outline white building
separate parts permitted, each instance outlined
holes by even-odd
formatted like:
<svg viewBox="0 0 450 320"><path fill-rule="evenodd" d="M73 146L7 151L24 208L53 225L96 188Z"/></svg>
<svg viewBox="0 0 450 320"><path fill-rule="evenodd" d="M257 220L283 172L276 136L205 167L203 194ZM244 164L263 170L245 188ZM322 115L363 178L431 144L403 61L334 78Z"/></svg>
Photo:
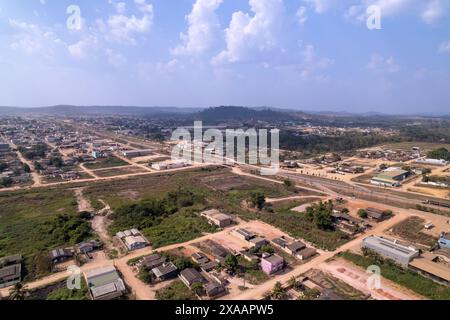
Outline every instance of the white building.
<svg viewBox="0 0 450 320"><path fill-rule="evenodd" d="M443 159L436 159L422 158L416 160L416 163L420 164L424 164L438 166L447 166L449 162Z"/></svg>
<svg viewBox="0 0 450 320"><path fill-rule="evenodd" d="M152 168L159 171L164 170L176 169L183 168L188 166L188 163L184 160L167 160L169 161L165 161L152 164Z"/></svg>

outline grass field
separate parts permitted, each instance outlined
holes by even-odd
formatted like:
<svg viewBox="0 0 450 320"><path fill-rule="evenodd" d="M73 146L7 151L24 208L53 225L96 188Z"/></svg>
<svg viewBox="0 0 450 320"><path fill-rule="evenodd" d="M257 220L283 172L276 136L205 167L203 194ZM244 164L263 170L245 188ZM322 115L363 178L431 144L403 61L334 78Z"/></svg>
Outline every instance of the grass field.
<svg viewBox="0 0 450 320"><path fill-rule="evenodd" d="M95 171L95 174L100 177L107 177L120 176L130 174L143 173L147 172L145 170L139 167L136 167L129 166L125 167L121 167L109 169Z"/></svg>
<svg viewBox="0 0 450 320"><path fill-rule="evenodd" d="M414 147L420 147L422 151L427 152L437 149L441 148L445 148L449 150L450 150L450 144L440 143L417 142L399 142L401 143L396 143L383 145L383 147L393 149L406 150L410 150Z"/></svg>
<svg viewBox="0 0 450 320"><path fill-rule="evenodd" d="M77 203L73 191L67 190L43 189L37 189L30 191L24 191L0 194L0 257L17 254L22 254L25 260L24 268L25 274L32 278L36 272L36 255L60 246L69 244L71 240L75 240L70 236L62 233L70 230L63 231L54 229L61 227L64 222L57 222L57 216L66 215L69 217L75 217L77 212Z"/></svg>
<svg viewBox="0 0 450 320"><path fill-rule="evenodd" d="M304 213L295 212L290 209L298 205L298 201L294 203L286 207L278 208L272 213L263 211L257 215L259 219L284 231L293 237L303 239L312 243L319 248L327 250L334 250L352 239L345 233L338 230L333 230L325 231L318 228L315 223L310 221L306 218Z"/></svg>
<svg viewBox="0 0 450 320"><path fill-rule="evenodd" d="M418 217L410 217L396 225L392 229L392 234L399 236L404 239L409 241L431 247L435 245L438 239L432 236L422 232L424 225L427 222L423 219Z"/></svg>
<svg viewBox="0 0 450 320"><path fill-rule="evenodd" d="M116 157L107 157L109 158L104 158L96 160L95 162L87 163L84 166L88 169L93 170L117 167L127 166L129 164L128 163Z"/></svg>
<svg viewBox="0 0 450 320"><path fill-rule="evenodd" d="M187 288L181 280L176 280L164 288L156 292L156 299L159 300L197 300L196 296L193 294L191 290Z"/></svg>

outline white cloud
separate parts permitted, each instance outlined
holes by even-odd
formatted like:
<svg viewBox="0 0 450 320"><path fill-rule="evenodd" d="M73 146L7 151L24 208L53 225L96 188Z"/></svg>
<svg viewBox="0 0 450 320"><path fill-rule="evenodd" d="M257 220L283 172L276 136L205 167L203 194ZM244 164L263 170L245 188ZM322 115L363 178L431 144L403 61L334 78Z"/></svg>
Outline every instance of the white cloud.
<svg viewBox="0 0 450 320"><path fill-rule="evenodd" d="M110 64L116 67L119 67L127 63L127 59L120 53L116 52L111 49L107 48L106 50L105 48L105 54L107 58L109 64Z"/></svg>
<svg viewBox="0 0 450 320"><path fill-rule="evenodd" d="M335 6L338 2L337 0L303 0L303 1L314 9L316 13L321 14L325 12Z"/></svg>
<svg viewBox="0 0 450 320"><path fill-rule="evenodd" d="M395 61L394 57L392 56L385 58L382 56L378 54L373 54L370 59L369 63L367 67L371 70L378 73L396 73L400 71L400 67Z"/></svg>
<svg viewBox="0 0 450 320"><path fill-rule="evenodd" d="M64 47L65 43L52 31L49 29L43 29L37 25L12 19L9 19L9 26L17 32L12 37L13 41L10 45L11 48L15 50L20 50L27 54L34 54L38 53L47 58L51 58L59 47Z"/></svg>
<svg viewBox="0 0 450 320"><path fill-rule="evenodd" d="M249 4L254 15L252 16L241 11L235 12L232 17L229 27L225 30L226 38L226 49L219 53L213 60L214 64L241 62L256 58L261 53L269 51L277 46L280 34L284 12L284 5L282 0L250 0Z"/></svg>
<svg viewBox="0 0 450 320"><path fill-rule="evenodd" d="M297 20L300 25L303 27L308 19L308 18L306 14L306 7L302 6L300 6L296 13Z"/></svg>
<svg viewBox="0 0 450 320"><path fill-rule="evenodd" d="M120 2L115 5L116 7L116 9L117 13L122 14L126 11L126 3L124 2Z"/></svg>
<svg viewBox="0 0 450 320"><path fill-rule="evenodd" d="M182 33L180 36L182 43L174 49L172 50L172 54L177 55L187 55L203 53L211 47L220 29L218 18L215 12L224 0L197 0L194 4L191 13L186 18L188 22L188 29L186 34Z"/></svg>
<svg viewBox="0 0 450 320"><path fill-rule="evenodd" d="M445 3L446 0L359 0L359 3L348 7L345 13L345 18L352 19L359 21L365 21L367 17L366 9L372 5L378 6L381 11L382 18L407 14L418 15L425 23L430 24L434 23L444 15L448 9L448 4Z"/></svg>
<svg viewBox="0 0 450 320"><path fill-rule="evenodd" d="M68 50L70 55L75 58L78 59L84 59L88 57L89 56L89 52L94 49L97 45L98 44L98 40L95 36L91 35L90 35L83 38L77 42L73 44L68 46Z"/></svg>
<svg viewBox="0 0 450 320"><path fill-rule="evenodd" d="M450 53L450 41L446 41L448 42L444 42L440 45L439 49L439 53Z"/></svg>
<svg viewBox="0 0 450 320"><path fill-rule="evenodd" d="M141 18L137 18L135 15L127 16L121 13L110 16L106 22L101 19L97 19L97 25L100 31L105 35L105 39L108 41L120 43L136 44L135 35L149 32L153 24L153 20L154 16L153 11L153 7L151 4L147 4L145 0L134 0L138 8L143 14Z"/></svg>
<svg viewBox="0 0 450 320"><path fill-rule="evenodd" d="M443 4L441 0L431 0L433 1L429 1L421 15L422 18L426 23L431 24L435 23L437 21L443 16L444 12L444 8Z"/></svg>

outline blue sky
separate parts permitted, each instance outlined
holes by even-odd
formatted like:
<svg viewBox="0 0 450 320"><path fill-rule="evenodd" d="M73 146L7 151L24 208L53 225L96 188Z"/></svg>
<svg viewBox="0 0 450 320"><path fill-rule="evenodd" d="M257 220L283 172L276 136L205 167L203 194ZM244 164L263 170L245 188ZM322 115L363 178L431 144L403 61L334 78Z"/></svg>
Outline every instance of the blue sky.
<svg viewBox="0 0 450 320"><path fill-rule="evenodd" d="M314 110L326 110L356 112L376 111L390 113L435 112L450 113L450 1L446 0L128 0L0 0L0 105L17 106L40 106L60 104L203 107L223 105L267 106ZM381 30L368 30L366 8L372 5L379 9L381 16ZM78 6L81 12L80 28L69 30L67 8L72 5Z"/></svg>

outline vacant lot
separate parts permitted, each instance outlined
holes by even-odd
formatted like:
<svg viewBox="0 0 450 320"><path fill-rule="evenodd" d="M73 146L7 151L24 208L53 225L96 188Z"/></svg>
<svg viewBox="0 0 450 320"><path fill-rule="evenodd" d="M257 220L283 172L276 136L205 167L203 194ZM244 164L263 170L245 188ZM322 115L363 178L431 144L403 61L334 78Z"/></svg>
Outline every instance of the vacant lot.
<svg viewBox="0 0 450 320"><path fill-rule="evenodd" d="M403 221L393 227L392 232L393 234L413 243L423 245L428 247L432 247L437 242L437 238L423 232L422 231L424 228L424 224L427 222L421 218L417 217L411 217Z"/></svg>
<svg viewBox="0 0 450 320"><path fill-rule="evenodd" d="M31 278L42 271L36 270L36 265L40 262L45 265L45 259L36 261L38 255L43 254L54 248L70 244L83 239L83 235L90 234L86 228L86 224L76 218L77 214L77 202L73 190L51 189L36 189L31 191L24 191L0 194L0 257L16 254L22 254L25 259L24 272Z"/></svg>
<svg viewBox="0 0 450 320"><path fill-rule="evenodd" d="M197 300L196 296L193 294L191 290L187 288L185 284L180 280L176 280L169 285L162 289L157 291L156 294L156 299L159 300Z"/></svg>
<svg viewBox="0 0 450 320"><path fill-rule="evenodd" d="M111 169L99 170L95 171L95 174L100 177L109 177L120 176L139 173L144 173L147 171L139 167L126 166L128 167L113 168Z"/></svg>
<svg viewBox="0 0 450 320"><path fill-rule="evenodd" d="M116 157L111 157L107 158L103 158L91 163L86 163L85 166L87 168L93 170L108 168L126 166L128 165L128 163Z"/></svg>

